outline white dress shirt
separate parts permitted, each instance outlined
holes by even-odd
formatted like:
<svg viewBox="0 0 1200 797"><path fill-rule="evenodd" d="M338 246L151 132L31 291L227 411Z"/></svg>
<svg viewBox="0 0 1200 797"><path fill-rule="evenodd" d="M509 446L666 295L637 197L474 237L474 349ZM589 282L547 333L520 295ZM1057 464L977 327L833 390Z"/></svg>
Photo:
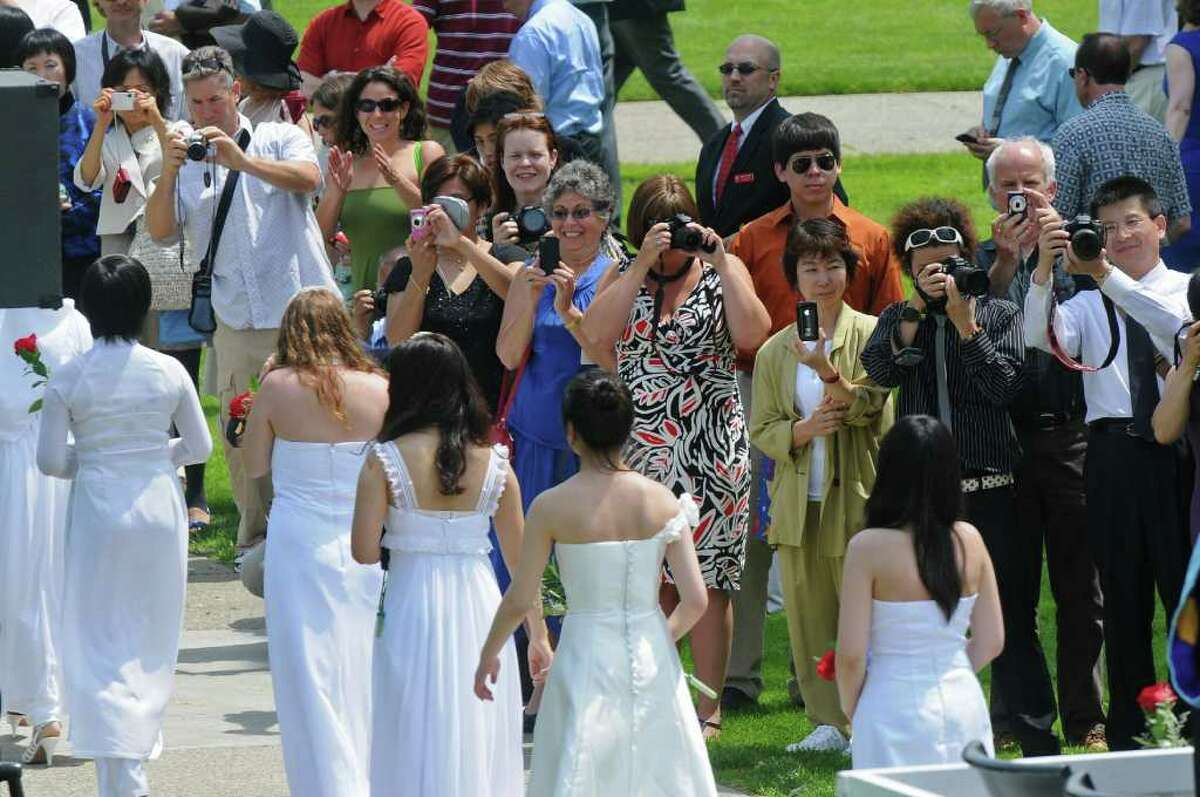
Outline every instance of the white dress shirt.
<svg viewBox="0 0 1200 797"><path fill-rule="evenodd" d="M74 42L76 61L76 75L71 92L86 107L90 107L100 93L102 78L105 67L103 54L105 41L110 59L124 48L111 39L105 30L100 30ZM167 106L166 120L170 121L184 118L186 105L182 80L182 61L189 51L186 47L176 40L150 31L143 31L143 41L140 49L150 48L163 60L170 82L171 99Z"/></svg>
<svg viewBox="0 0 1200 797"><path fill-rule="evenodd" d="M1129 382L1124 313L1134 318L1145 328L1159 353L1170 362L1174 355L1174 340L1183 324L1192 317L1187 302L1189 275L1171 270L1161 261L1140 280L1135 280L1114 267L1100 290L1083 291L1057 307L1054 320L1055 335L1063 351L1090 366L1100 366L1112 345L1107 317L1100 292L1109 297L1117 308L1117 324L1120 334L1118 351L1110 366L1099 371L1082 373L1088 423L1103 418L1131 418L1133 414ZM1049 281L1041 286L1031 281L1024 306L1024 335L1026 344L1051 353L1047 328L1051 298Z"/></svg>
<svg viewBox="0 0 1200 797"><path fill-rule="evenodd" d="M1100 0L1098 31L1125 36L1148 35L1154 37L1142 52L1139 62L1133 66L1147 66L1165 64L1165 48L1179 28L1175 0Z"/></svg>
<svg viewBox="0 0 1200 797"><path fill-rule="evenodd" d="M802 363L798 363L796 368L794 401L803 418L811 417L825 396L825 386L816 371ZM824 497L826 460L826 437L816 435L810 442L811 449L808 494L809 500L822 501ZM832 347L832 341L826 341L824 346L827 357ZM811 349L816 343L806 343L802 344Z"/></svg>
<svg viewBox="0 0 1200 797"><path fill-rule="evenodd" d="M72 42L83 38L87 34L83 18L78 6L71 0L15 0L15 5L28 15L36 28L53 28L61 33Z"/></svg>
<svg viewBox="0 0 1200 797"><path fill-rule="evenodd" d="M304 287L324 286L340 296L326 254L323 239L311 205L311 194L290 192L244 173L238 182L219 243L213 271L212 300L215 313L225 325L234 329L277 329L288 301ZM177 217L186 228L188 240L199 259L207 249L215 208L229 172L222 166L187 160L179 172ZM275 161L303 161L318 165L311 140L294 124L262 123L255 128L246 154L252 157ZM239 114L239 130L251 130L249 120ZM205 186L204 173L216 170L210 186Z"/></svg>

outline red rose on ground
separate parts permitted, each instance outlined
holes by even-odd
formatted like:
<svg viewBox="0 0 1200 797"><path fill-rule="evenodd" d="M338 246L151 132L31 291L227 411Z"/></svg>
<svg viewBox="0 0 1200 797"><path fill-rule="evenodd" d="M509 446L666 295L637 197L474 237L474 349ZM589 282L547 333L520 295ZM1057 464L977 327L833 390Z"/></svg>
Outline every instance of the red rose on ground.
<svg viewBox="0 0 1200 797"><path fill-rule="evenodd" d="M1165 703L1171 706L1178 698L1168 683L1162 682L1145 687L1139 694L1137 698L1138 705L1144 712L1151 713L1157 710L1159 706Z"/></svg>
<svg viewBox="0 0 1200 797"><path fill-rule="evenodd" d="M254 394L248 390L232 398L229 408L229 414L231 418L239 419L243 419L247 417L253 404Z"/></svg>
<svg viewBox="0 0 1200 797"><path fill-rule="evenodd" d="M37 341L36 334L31 334L26 337L18 339L14 342L14 352L18 357L24 353L33 354L37 354Z"/></svg>
<svg viewBox="0 0 1200 797"><path fill-rule="evenodd" d="M830 648L818 661L816 667L816 674L822 679L830 682L834 681L836 677L835 656L835 651Z"/></svg>

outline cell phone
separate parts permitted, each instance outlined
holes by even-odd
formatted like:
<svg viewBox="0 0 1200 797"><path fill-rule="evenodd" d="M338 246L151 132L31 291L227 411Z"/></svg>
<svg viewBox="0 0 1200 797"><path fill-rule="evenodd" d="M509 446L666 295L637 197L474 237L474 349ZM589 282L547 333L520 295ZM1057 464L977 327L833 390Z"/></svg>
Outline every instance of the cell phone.
<svg viewBox="0 0 1200 797"><path fill-rule="evenodd" d="M796 321L799 338L803 341L817 341L819 337L819 328L816 302L800 301L796 305Z"/></svg>
<svg viewBox="0 0 1200 797"><path fill-rule="evenodd" d="M1009 216L1019 216L1024 220L1027 216L1027 199L1023 191L1009 191L1007 194L1007 207Z"/></svg>
<svg viewBox="0 0 1200 797"><path fill-rule="evenodd" d="M955 136L956 140L963 143L978 144L980 140L968 133L962 133Z"/></svg>
<svg viewBox="0 0 1200 797"><path fill-rule="evenodd" d="M538 255L539 263L544 273L548 276L552 274L558 266L560 261L560 243L558 238L554 237L542 237L538 243Z"/></svg>
<svg viewBox="0 0 1200 797"><path fill-rule="evenodd" d="M132 111L135 107L135 96L133 92L119 91L114 91L111 95L110 102L112 111Z"/></svg>
<svg viewBox="0 0 1200 797"><path fill-rule="evenodd" d="M422 240L429 234L429 230L426 225L426 218L427 210L423 207L419 208L415 208L410 211L410 220L411 238L414 240Z"/></svg>

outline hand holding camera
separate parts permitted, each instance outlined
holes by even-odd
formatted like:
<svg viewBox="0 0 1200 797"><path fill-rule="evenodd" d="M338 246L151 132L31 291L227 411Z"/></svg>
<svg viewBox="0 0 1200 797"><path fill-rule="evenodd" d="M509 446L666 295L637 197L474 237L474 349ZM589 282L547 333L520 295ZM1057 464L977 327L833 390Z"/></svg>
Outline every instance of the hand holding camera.
<svg viewBox="0 0 1200 797"><path fill-rule="evenodd" d="M202 160L206 158L219 165L233 171L244 171L248 160L246 155L236 141L223 131L215 127L206 127L192 134L188 141L188 157L193 160ZM206 142L207 152L205 156L195 157L200 154L201 138Z"/></svg>
<svg viewBox="0 0 1200 797"><path fill-rule="evenodd" d="M96 116L97 129L105 130L111 123L114 115L111 100L113 89L105 87L101 89L100 93L92 104L92 109Z"/></svg>
<svg viewBox="0 0 1200 797"><path fill-rule="evenodd" d="M662 254L672 248L672 233L668 222L659 222L650 227L643 240L635 261L635 266L647 271L657 263Z"/></svg>
<svg viewBox="0 0 1200 797"><path fill-rule="evenodd" d="M1102 225L1084 213L1063 224L1062 228L1068 237L1069 243L1067 250L1067 269L1069 273L1084 273L1098 278L1107 268L1104 247L1105 233Z"/></svg>
<svg viewBox="0 0 1200 797"><path fill-rule="evenodd" d="M370 333L371 326L376 316L376 310L378 306L376 294L367 289L361 289L353 294L351 312L356 332L361 339L367 339Z"/></svg>
<svg viewBox="0 0 1200 797"><path fill-rule="evenodd" d="M1181 360L1180 367L1195 372L1200 366L1200 320L1187 327L1183 335L1184 339L1181 348Z"/></svg>
<svg viewBox="0 0 1200 797"><path fill-rule="evenodd" d="M491 222L493 243L500 244L517 245L520 239L519 229L515 220L508 212L500 212L493 215Z"/></svg>
<svg viewBox="0 0 1200 797"><path fill-rule="evenodd" d="M977 328L975 313L976 303L976 297L986 294L988 287L984 284L982 293L969 292L964 290L963 283L956 279L952 270L945 283L946 304L945 313L948 320L955 326L962 338L974 333ZM980 273L986 278L986 273L966 265L974 271ZM956 266L961 274L962 266Z"/></svg>

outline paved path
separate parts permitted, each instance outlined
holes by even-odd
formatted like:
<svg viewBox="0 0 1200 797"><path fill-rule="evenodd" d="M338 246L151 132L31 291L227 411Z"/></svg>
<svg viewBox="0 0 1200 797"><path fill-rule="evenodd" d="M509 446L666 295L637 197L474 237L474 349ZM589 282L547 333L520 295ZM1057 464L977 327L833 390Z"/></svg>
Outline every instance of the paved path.
<svg viewBox="0 0 1200 797"><path fill-rule="evenodd" d="M167 715L164 735L167 749L161 758L147 765L154 797L229 797L234 794L258 797L288 797L267 661L267 649L261 601L246 593L229 568L206 559L194 558L189 563L189 587L184 637L177 671L176 694ZM61 747L53 768L27 768L24 781L27 797L93 797L96 791L94 768L88 761L71 758L69 742ZM19 760L19 750L14 739L0 733L0 759ZM741 793L722 789L722 797L735 797ZM526 764L531 743L526 739Z"/></svg>
<svg viewBox="0 0 1200 797"><path fill-rule="evenodd" d="M826 115L838 126L845 152L851 154L901 154L964 151L954 136L979 123L982 113L982 101L980 92L929 92L925 93L840 95L782 98L781 103L791 112L811 111ZM623 163L658 163L696 160L702 144L688 126L663 101L618 103L616 110L619 156ZM728 120L731 116L726 105L720 101L719 106Z"/></svg>

